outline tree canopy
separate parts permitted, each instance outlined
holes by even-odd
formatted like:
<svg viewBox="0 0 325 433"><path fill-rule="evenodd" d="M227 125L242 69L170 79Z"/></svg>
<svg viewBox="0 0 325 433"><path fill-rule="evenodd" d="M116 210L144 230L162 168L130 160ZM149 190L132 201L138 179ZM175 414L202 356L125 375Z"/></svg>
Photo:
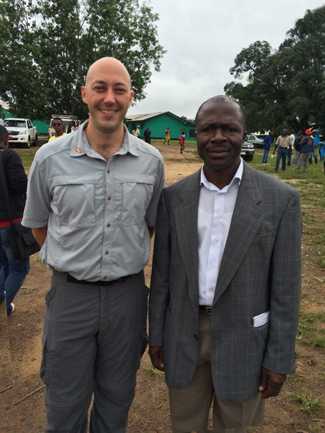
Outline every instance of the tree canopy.
<svg viewBox="0 0 325 433"><path fill-rule="evenodd" d="M247 119L247 129L251 131L280 129L286 127L296 130L311 125L316 125L325 130L325 6L314 10L307 10L305 16L297 21L294 27L287 32L287 37L277 50L273 50L267 41L257 41L241 51L235 58L234 66L229 70L236 80L226 84L225 92L239 101L246 113Z"/></svg>
<svg viewBox="0 0 325 433"><path fill-rule="evenodd" d="M137 0L54 0L5 0L0 2L0 97L9 103L12 111L19 115L31 117L47 118L54 113L67 113L85 117L87 111L80 100L80 87L83 83L89 65L99 58L105 56L113 56L121 60L126 66L130 73L137 101L143 98L145 86L150 82L152 69L159 70L161 58L165 51L159 43L156 25L158 17L147 3Z"/></svg>

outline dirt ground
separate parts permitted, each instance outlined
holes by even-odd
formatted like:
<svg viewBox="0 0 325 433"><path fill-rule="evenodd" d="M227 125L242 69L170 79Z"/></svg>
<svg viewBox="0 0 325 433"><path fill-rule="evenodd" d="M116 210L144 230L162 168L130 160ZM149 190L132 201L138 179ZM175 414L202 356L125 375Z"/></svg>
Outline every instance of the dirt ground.
<svg viewBox="0 0 325 433"><path fill-rule="evenodd" d="M44 388L39 377L42 325L45 304L44 297L49 285L50 272L44 267L35 255L32 259L32 269L16 299L16 312L6 321L2 310L0 322L0 433L44 433L45 418L44 403ZM297 374L288 380L280 397L267 402L265 427L253 430L257 433L316 433L325 432L325 411L324 407L325 385L325 350L299 340L298 351ZM138 376L136 397L130 413L129 422L129 433L170 433L167 394L162 374L152 369L146 353ZM313 261L314 247L308 240L304 246L304 268L302 305L306 312L324 312L325 286L324 271ZM194 149L187 150L184 155L180 155L176 146L162 149L166 162L168 184L170 184L195 171L200 165ZM305 210L308 215L312 212L320 212L320 209ZM146 269L146 277L150 276L150 262ZM324 228L324 215L318 214L317 219L322 218Z"/></svg>

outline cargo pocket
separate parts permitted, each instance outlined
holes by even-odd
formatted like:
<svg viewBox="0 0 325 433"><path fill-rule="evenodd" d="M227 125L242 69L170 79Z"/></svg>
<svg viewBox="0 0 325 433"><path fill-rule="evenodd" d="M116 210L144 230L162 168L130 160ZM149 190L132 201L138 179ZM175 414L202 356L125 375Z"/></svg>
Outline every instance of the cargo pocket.
<svg viewBox="0 0 325 433"><path fill-rule="evenodd" d="M154 177L152 176L141 175L130 178L117 179L121 183L122 203L122 222L127 225L142 224L153 193Z"/></svg>
<svg viewBox="0 0 325 433"><path fill-rule="evenodd" d="M69 176L54 177L54 185L52 193L53 197L51 207L52 205L52 210L59 224L65 226L70 226L76 228L80 228L92 226L96 224L95 203L95 194L96 180L79 177Z"/></svg>

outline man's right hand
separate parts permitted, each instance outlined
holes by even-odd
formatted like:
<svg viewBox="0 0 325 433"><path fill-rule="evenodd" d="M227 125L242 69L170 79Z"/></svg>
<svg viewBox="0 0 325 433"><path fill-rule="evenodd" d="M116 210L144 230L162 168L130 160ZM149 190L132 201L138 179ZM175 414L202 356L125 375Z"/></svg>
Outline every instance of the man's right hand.
<svg viewBox="0 0 325 433"><path fill-rule="evenodd" d="M159 370L164 371L164 362L163 351L161 347L162 346L149 346L149 353L153 367Z"/></svg>

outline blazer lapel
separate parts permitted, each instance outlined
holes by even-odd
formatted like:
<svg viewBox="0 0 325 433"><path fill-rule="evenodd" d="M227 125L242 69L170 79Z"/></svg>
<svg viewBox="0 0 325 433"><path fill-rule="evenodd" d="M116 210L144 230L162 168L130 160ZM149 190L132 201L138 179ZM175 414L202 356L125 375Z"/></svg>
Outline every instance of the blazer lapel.
<svg viewBox="0 0 325 433"><path fill-rule="evenodd" d="M225 248L220 268L214 299L214 305L226 289L234 276L244 257L259 227L262 218L261 205L262 199L257 185L255 180L254 173L246 164L245 166L243 176L239 190L237 199Z"/></svg>
<svg viewBox="0 0 325 433"><path fill-rule="evenodd" d="M175 210L176 233L182 258L185 266L185 268L189 283L189 296L194 306L198 306L198 229L197 225L198 221L198 210L200 190L200 171L198 171L188 179L186 186L182 192L179 206Z"/></svg>

